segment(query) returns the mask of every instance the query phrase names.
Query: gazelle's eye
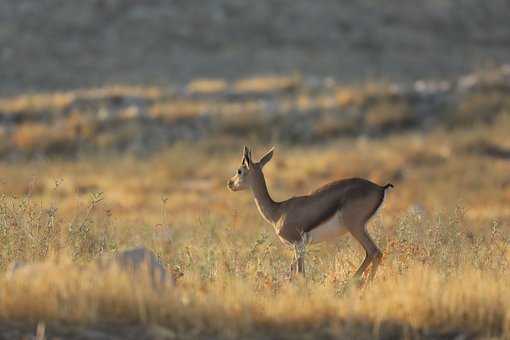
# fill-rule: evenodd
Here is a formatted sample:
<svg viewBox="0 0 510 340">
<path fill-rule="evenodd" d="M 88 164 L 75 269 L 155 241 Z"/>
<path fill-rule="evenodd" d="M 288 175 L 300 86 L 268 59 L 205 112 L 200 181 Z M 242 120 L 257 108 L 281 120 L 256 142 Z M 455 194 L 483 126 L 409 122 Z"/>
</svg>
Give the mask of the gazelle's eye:
<svg viewBox="0 0 510 340">
<path fill-rule="evenodd" d="M 241 169 L 238 169 L 237 172 L 238 175 L 241 175 L 242 172 Z"/>
</svg>

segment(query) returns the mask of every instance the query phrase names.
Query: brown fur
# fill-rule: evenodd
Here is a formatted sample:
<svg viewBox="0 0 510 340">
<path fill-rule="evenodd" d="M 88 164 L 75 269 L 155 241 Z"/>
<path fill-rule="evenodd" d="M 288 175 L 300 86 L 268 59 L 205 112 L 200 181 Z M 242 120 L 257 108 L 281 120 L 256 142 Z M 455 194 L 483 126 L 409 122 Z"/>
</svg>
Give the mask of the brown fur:
<svg viewBox="0 0 510 340">
<path fill-rule="evenodd" d="M 379 207 L 383 201 L 385 189 L 378 185 L 367 180 L 358 178 L 351 178 L 329 183 L 308 195 L 295 197 L 279 203 L 280 218 L 276 222 L 276 226 L 278 235 L 290 243 L 294 243 L 300 241 L 303 233 L 309 232 L 330 218 L 338 211 L 342 211 L 344 222 L 347 226 L 367 222 Z"/>
</svg>

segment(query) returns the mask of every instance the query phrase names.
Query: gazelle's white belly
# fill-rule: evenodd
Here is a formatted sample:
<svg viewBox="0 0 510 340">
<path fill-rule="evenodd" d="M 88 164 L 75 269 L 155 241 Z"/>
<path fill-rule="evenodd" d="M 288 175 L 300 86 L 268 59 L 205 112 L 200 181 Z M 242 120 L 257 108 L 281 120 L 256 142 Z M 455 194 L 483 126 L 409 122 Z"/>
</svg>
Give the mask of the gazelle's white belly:
<svg viewBox="0 0 510 340">
<path fill-rule="evenodd" d="M 309 243 L 317 243 L 327 241 L 332 241 L 349 231 L 343 222 L 341 211 L 338 211 L 328 220 L 313 229 L 308 233 Z"/>
</svg>

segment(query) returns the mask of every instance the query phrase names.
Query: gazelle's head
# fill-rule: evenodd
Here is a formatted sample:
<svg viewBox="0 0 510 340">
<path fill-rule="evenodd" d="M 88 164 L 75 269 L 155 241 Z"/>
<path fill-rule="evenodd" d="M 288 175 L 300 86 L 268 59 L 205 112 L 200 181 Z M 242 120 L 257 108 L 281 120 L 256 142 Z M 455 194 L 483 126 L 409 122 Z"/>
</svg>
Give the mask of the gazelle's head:
<svg viewBox="0 0 510 340">
<path fill-rule="evenodd" d="M 261 175 L 262 168 L 271 160 L 274 151 L 274 147 L 267 152 L 262 157 L 259 162 L 254 162 L 251 156 L 251 152 L 245 145 L 243 152 L 243 156 L 242 161 L 240 167 L 236 170 L 236 174 L 232 177 L 230 179 L 227 184 L 228 188 L 232 191 L 239 191 L 247 189 L 251 187 L 255 182 L 255 178 Z"/>
</svg>

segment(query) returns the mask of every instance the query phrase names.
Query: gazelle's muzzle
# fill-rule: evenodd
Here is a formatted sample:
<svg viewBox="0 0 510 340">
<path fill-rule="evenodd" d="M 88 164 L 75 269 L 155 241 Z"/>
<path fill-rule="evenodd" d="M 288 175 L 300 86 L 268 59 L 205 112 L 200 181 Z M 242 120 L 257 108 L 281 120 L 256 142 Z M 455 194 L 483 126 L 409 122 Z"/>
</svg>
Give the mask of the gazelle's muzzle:
<svg viewBox="0 0 510 340">
<path fill-rule="evenodd" d="M 234 184 L 234 183 L 231 178 L 227 183 L 227 186 L 229 190 L 234 192 L 235 191 L 236 191 Z"/>
</svg>

